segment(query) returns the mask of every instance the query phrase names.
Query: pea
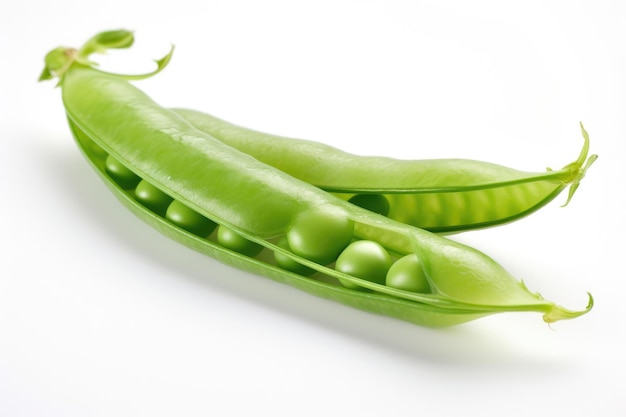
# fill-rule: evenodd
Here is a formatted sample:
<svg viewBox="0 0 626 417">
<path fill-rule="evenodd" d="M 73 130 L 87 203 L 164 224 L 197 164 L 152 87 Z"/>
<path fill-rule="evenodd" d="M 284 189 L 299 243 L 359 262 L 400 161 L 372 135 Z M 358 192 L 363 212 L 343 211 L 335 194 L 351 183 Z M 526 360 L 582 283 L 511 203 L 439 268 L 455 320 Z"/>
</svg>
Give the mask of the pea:
<svg viewBox="0 0 626 417">
<path fill-rule="evenodd" d="M 399 259 L 393 263 L 386 276 L 386 285 L 395 288 L 420 293 L 426 293 L 430 292 L 430 285 L 424 271 L 423 266 L 416 254 L 409 254 Z"/>
<path fill-rule="evenodd" d="M 390 208 L 390 204 L 388 199 L 384 195 L 380 194 L 358 194 L 347 200 L 351 203 L 368 210 L 385 216 L 389 215 Z"/>
<path fill-rule="evenodd" d="M 173 199 L 165 193 L 145 180 L 141 180 L 135 190 L 135 199 L 146 207 L 158 214 L 164 214 Z"/>
<path fill-rule="evenodd" d="M 72 132 L 76 138 L 79 142 L 84 144 L 94 156 L 99 157 L 105 159 L 109 155 L 106 151 L 89 137 L 89 136 L 79 129 L 74 127 L 70 125 Z"/>
<path fill-rule="evenodd" d="M 170 221 L 180 227 L 190 232 L 199 236 L 208 236 L 213 231 L 216 226 L 216 224 L 210 220 L 178 201 L 174 199 L 167 209 L 165 217 Z"/>
<path fill-rule="evenodd" d="M 352 239 L 354 224 L 343 212 L 331 210 L 326 211 L 318 210 L 308 210 L 300 215 L 296 220 L 295 224 L 291 227 L 287 234 L 288 244 L 291 248 L 293 252 L 305 258 L 321 264 L 328 264 L 335 260 L 341 251 L 349 244 Z"/>
<path fill-rule="evenodd" d="M 365 240 L 360 240 L 352 243 L 340 254 L 336 262 L 335 269 L 349 275 L 380 284 L 384 283 L 386 274 L 392 263 L 391 257 L 387 250 L 378 243 L 373 241 Z M 357 285 L 341 278 L 340 281 L 345 287 L 355 289 L 361 288 Z"/>
<path fill-rule="evenodd" d="M 140 177 L 133 172 L 115 158 L 109 154 L 105 161 L 105 170 L 109 175 L 117 184 L 123 188 L 128 189 L 134 188 L 140 181 Z"/>
<path fill-rule="evenodd" d="M 217 241 L 224 247 L 251 257 L 258 255 L 264 247 L 245 238 L 230 228 L 219 224 L 217 231 Z"/>
<path fill-rule="evenodd" d="M 312 275 L 315 271 L 308 267 L 299 263 L 288 256 L 276 251 L 274 255 L 275 260 L 278 266 L 289 271 L 305 276 Z M 285 250 L 291 251 L 286 236 L 282 236 L 278 241 L 276 245 Z"/>
</svg>

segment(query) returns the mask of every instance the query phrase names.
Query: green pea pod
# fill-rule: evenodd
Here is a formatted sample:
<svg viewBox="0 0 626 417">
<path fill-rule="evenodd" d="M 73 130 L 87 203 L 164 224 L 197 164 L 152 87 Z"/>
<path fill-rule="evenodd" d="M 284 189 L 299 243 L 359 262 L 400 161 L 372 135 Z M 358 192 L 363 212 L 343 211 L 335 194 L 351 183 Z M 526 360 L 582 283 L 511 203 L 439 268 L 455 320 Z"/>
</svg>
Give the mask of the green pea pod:
<svg viewBox="0 0 626 417">
<path fill-rule="evenodd" d="M 545 172 L 525 172 L 487 162 L 463 159 L 401 160 L 383 157 L 355 155 L 318 142 L 283 137 L 251 130 L 198 111 L 186 109 L 172 109 L 196 127 L 227 144 L 291 175 L 350 201 L 396 220 L 435 232 L 448 233 L 489 227 L 510 222 L 529 215 L 551 201 L 569 186 L 569 195 L 565 205 L 569 202 L 588 168 L 597 159 L 596 154 L 588 157 L 589 137 L 581 123 L 584 144 L 578 159 L 559 170 L 549 170 Z"/>
<path fill-rule="evenodd" d="M 171 111 L 160 106 L 121 76 L 96 70 L 79 51 L 68 49 L 66 55 L 68 62 L 58 66 L 58 56 L 55 52 L 55 69 L 48 72 L 59 77 L 63 101 L 72 133 L 87 160 L 121 202 L 140 218 L 166 235 L 192 248 L 232 265 L 357 308 L 427 326 L 450 326 L 491 314 L 516 311 L 539 311 L 547 323 L 577 317 L 589 311 L 593 303 L 590 295 L 588 307 L 580 311 L 567 310 L 530 291 L 496 262 L 479 251 L 430 232 L 406 225 L 356 206 L 287 174 L 229 146 L 194 127 Z M 401 283 L 424 279 L 427 286 L 415 291 Z M 100 51 L 106 47 L 91 42 L 88 51 Z M 157 62 L 159 72 L 169 60 L 170 55 Z"/>
</svg>

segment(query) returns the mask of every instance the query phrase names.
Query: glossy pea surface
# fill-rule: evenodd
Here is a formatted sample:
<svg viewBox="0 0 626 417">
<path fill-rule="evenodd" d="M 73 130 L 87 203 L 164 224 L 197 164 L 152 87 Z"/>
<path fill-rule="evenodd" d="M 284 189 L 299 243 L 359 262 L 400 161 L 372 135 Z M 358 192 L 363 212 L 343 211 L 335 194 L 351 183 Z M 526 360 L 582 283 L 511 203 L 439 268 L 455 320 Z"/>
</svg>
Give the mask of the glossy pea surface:
<svg viewBox="0 0 626 417">
<path fill-rule="evenodd" d="M 385 248 L 376 242 L 365 240 L 360 240 L 352 243 L 344 249 L 337 259 L 335 269 L 346 274 L 369 281 L 383 284 L 387 273 L 392 263 L 392 258 Z M 354 289 L 359 289 L 358 285 L 346 280 L 339 280 L 346 287 Z"/>
<path fill-rule="evenodd" d="M 161 214 L 165 213 L 168 207 L 174 199 L 145 180 L 141 180 L 135 188 L 135 196 L 138 201 L 151 210 Z"/>
<path fill-rule="evenodd" d="M 316 271 L 308 267 L 279 251 L 275 251 L 274 254 L 275 261 L 278 266 L 288 271 L 296 273 L 305 276 L 307 276 L 312 274 Z M 291 252 L 291 248 L 289 246 L 288 241 L 286 236 L 282 236 L 277 243 L 278 248 L 284 249 Z"/>
<path fill-rule="evenodd" d="M 321 264 L 327 264 L 335 260 L 339 254 L 352 240 L 354 224 L 343 212 L 328 209 L 328 211 L 314 209 L 305 212 L 298 216 L 288 232 L 287 237 L 288 244 L 292 251 L 298 255 Z"/>
<path fill-rule="evenodd" d="M 391 287 L 413 292 L 424 293 L 430 292 L 430 286 L 424 270 L 424 267 L 416 254 L 409 254 L 395 261 L 388 271 L 386 277 L 386 285 Z"/>
<path fill-rule="evenodd" d="M 105 170 L 111 177 L 117 183 L 124 188 L 129 189 L 135 187 L 140 181 L 141 178 L 115 158 L 109 154 L 105 161 Z"/>
<path fill-rule="evenodd" d="M 165 218 L 180 227 L 198 236 L 208 236 L 213 231 L 217 224 L 190 208 L 180 201 L 173 200 L 166 210 Z"/>
<path fill-rule="evenodd" d="M 253 257 L 258 255 L 264 247 L 247 239 L 227 226 L 219 225 L 217 231 L 217 240 L 220 245 L 227 248 L 245 255 Z"/>
</svg>

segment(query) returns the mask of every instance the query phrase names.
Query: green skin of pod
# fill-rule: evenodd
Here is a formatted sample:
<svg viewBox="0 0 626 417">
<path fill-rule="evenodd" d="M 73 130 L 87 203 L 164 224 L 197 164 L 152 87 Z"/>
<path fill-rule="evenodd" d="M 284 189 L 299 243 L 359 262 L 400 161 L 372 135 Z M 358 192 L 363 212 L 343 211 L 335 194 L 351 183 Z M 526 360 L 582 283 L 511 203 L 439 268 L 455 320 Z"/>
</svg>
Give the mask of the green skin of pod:
<svg viewBox="0 0 626 417">
<path fill-rule="evenodd" d="M 493 226 L 513 221 L 532 213 L 551 201 L 571 184 L 569 201 L 589 166 L 597 158 L 594 154 L 587 159 L 588 135 L 582 128 L 585 143 L 578 159 L 560 170 L 540 172 L 525 172 L 487 162 L 463 159 L 403 160 L 374 156 L 358 156 L 318 142 L 282 137 L 248 129 L 198 111 L 186 109 L 172 109 L 196 127 L 225 143 L 295 177 L 357 203 L 362 199 L 366 208 L 373 203 L 372 211 L 379 212 L 399 221 L 436 232 L 455 232 Z M 385 197 L 376 201 L 376 196 Z M 375 195 L 368 199 L 369 194 Z"/>
<path fill-rule="evenodd" d="M 102 164 L 90 160 L 121 200 L 139 216 L 166 234 L 196 249 L 243 268 L 260 272 L 325 297 L 336 299 L 356 307 L 409 320 L 419 324 L 436 326 L 460 323 L 489 314 L 508 311 L 542 311 L 547 322 L 576 317 L 587 312 L 592 307 L 576 312 L 568 311 L 528 290 L 493 260 L 476 250 L 423 230 L 405 225 L 357 207 L 286 174 L 230 147 L 193 127 L 172 112 L 161 107 L 121 77 L 94 70 L 76 61 L 63 73 L 61 81 L 63 100 L 70 123 L 76 137 L 88 138 L 138 175 L 181 203 L 216 223 L 230 228 L 249 240 L 289 256 L 304 265 L 336 278 L 346 280 L 378 292 L 370 294 L 314 281 L 268 265 L 261 266 L 258 260 L 222 249 L 217 250 L 212 242 L 183 232 L 155 214 L 133 199 L 103 173 Z M 350 224 L 351 238 L 371 240 L 400 255 L 414 253 L 421 259 L 432 290 L 432 294 L 414 294 L 343 274 L 307 259 L 309 242 L 297 249 L 290 241 L 291 253 L 271 243 L 270 238 L 286 235 L 317 218 L 322 228 L 326 221 Z M 339 227 L 339 240 L 346 239 L 345 230 Z M 81 146 L 87 157 L 91 157 L 85 146 Z M 307 227 L 299 240 L 305 240 Z"/>
</svg>

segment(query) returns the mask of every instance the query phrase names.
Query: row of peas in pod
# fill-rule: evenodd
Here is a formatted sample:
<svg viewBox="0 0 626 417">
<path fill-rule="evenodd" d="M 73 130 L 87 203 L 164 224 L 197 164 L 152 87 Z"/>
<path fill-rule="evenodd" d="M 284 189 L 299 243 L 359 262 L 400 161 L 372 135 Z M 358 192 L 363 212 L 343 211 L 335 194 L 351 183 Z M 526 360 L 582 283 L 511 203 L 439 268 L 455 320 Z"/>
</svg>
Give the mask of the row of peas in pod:
<svg viewBox="0 0 626 417">
<path fill-rule="evenodd" d="M 105 170 L 117 184 L 133 193 L 136 200 L 147 208 L 181 228 L 200 237 L 208 238 L 216 230 L 214 239 L 223 247 L 254 258 L 262 252 L 263 246 L 247 239 L 235 231 L 223 225 L 219 226 L 215 223 L 167 194 L 147 181 L 141 178 L 109 154 L 105 160 Z M 424 293 L 429 292 L 429 285 L 418 257 L 414 254 L 405 255 L 399 259 L 394 259 L 386 249 L 378 243 L 370 240 L 355 240 L 343 249 L 335 262 L 335 270 L 366 280 L 409 291 Z M 274 255 L 275 263 L 284 269 L 304 275 L 315 274 L 314 270 L 299 263 L 277 251 Z M 347 288 L 362 289 L 358 285 L 346 280 L 338 281 Z M 286 236 L 278 240 L 277 245 L 289 250 L 289 243 Z M 324 259 L 329 264 L 333 259 Z M 350 231 L 341 231 L 343 235 Z M 101 149 L 101 154 L 106 154 Z M 98 146 L 92 143 L 92 147 Z"/>
</svg>

